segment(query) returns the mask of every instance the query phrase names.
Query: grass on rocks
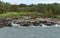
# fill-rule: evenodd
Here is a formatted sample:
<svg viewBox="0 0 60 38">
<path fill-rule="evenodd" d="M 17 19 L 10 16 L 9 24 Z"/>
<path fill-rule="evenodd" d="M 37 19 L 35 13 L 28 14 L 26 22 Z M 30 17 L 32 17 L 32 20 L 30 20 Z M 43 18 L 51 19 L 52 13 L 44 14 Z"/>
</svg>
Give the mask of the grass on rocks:
<svg viewBox="0 0 60 38">
<path fill-rule="evenodd" d="M 33 12 L 5 12 L 7 13 L 0 14 L 0 17 L 12 18 L 14 17 L 25 16 L 32 16 L 30 17 L 34 18 L 40 15 L 43 16 L 45 15 L 43 13 Z M 60 15 L 55 15 L 57 18 L 58 19 L 60 20 Z"/>
<path fill-rule="evenodd" d="M 20 16 L 33 16 L 34 14 L 34 16 L 38 15 L 42 15 L 42 13 L 34 12 L 9 12 L 1 14 L 0 13 L 0 17 L 9 17 Z"/>
</svg>

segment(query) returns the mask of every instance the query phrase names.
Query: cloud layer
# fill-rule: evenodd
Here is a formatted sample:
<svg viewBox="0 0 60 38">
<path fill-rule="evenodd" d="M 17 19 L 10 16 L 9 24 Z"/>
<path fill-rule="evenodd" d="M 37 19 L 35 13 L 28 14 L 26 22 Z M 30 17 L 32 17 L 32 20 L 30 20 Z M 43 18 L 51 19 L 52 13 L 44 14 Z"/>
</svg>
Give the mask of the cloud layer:
<svg viewBox="0 0 60 38">
<path fill-rule="evenodd" d="M 55 2 L 60 3 L 60 0 L 2 0 L 0 1 L 8 2 L 12 4 L 21 4 L 22 3 L 27 4 L 31 4 L 34 3 L 32 4 L 43 3 L 54 3 Z"/>
</svg>

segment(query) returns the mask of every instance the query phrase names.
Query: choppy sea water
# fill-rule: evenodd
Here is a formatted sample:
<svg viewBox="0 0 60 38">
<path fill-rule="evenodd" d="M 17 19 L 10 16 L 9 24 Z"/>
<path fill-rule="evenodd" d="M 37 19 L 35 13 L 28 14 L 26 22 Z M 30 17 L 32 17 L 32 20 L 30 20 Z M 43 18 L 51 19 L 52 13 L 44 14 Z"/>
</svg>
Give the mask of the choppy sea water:
<svg viewBox="0 0 60 38">
<path fill-rule="evenodd" d="M 0 38 L 60 38 L 60 27 L 21 27 L 15 26 L 17 27 L 5 27 L 0 29 Z"/>
</svg>

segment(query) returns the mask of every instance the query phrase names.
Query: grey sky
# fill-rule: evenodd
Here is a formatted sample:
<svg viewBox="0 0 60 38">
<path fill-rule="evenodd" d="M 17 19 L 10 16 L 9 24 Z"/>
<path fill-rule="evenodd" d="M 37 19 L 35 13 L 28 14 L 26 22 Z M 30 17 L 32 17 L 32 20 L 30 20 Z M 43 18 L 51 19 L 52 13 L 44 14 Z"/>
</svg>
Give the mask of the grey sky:
<svg viewBox="0 0 60 38">
<path fill-rule="evenodd" d="M 0 1 L 8 2 L 12 4 L 21 4 L 22 3 L 27 4 L 31 4 L 34 3 L 32 4 L 43 3 L 54 3 L 55 2 L 60 3 L 60 0 L 2 0 Z"/>
</svg>

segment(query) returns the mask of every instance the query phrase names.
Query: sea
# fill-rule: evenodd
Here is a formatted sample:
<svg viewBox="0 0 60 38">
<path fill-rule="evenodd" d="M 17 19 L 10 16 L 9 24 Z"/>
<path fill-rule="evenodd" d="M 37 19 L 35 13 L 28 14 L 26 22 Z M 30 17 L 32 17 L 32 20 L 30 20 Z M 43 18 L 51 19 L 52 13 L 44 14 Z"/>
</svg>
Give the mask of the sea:
<svg viewBox="0 0 60 38">
<path fill-rule="evenodd" d="M 48 27 L 36 26 L 27 27 L 19 26 L 15 26 L 13 27 L 5 27 L 0 29 L 0 38 L 60 38 L 60 27 L 56 27 L 54 26 L 55 27 L 50 26 L 52 27 Z"/>
</svg>

